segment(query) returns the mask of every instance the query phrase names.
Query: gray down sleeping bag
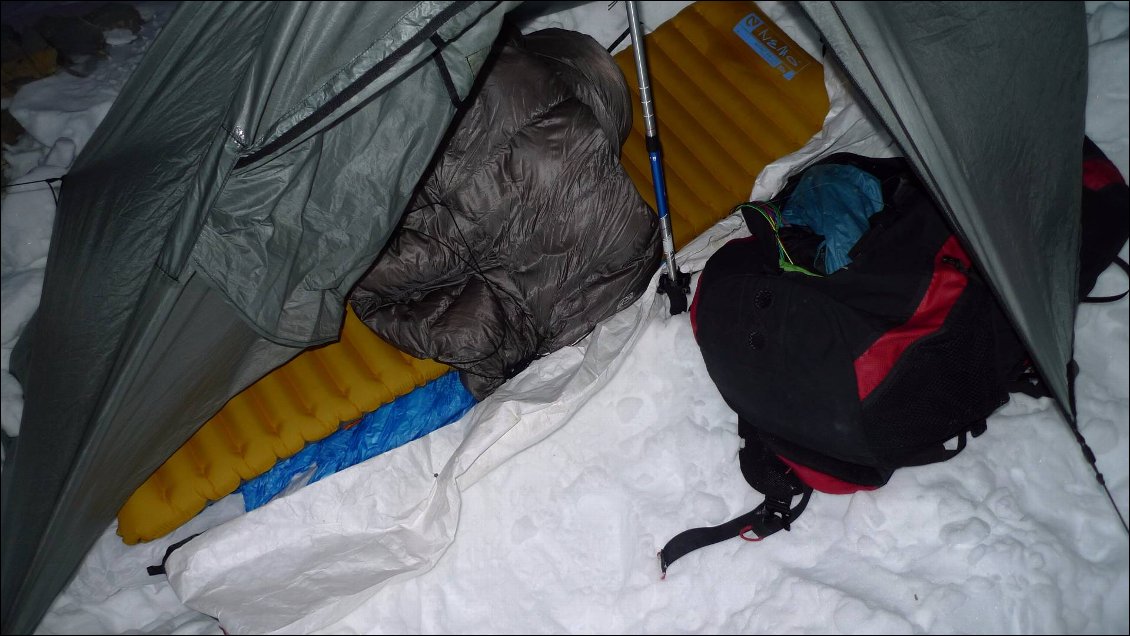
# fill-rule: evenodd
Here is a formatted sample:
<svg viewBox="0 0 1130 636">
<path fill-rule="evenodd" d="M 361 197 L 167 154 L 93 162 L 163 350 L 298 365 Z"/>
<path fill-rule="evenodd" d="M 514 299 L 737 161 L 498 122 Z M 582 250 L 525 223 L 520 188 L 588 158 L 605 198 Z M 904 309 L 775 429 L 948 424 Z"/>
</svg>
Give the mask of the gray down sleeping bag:
<svg viewBox="0 0 1130 636">
<path fill-rule="evenodd" d="M 487 69 L 413 198 L 398 230 L 349 298 L 357 315 L 381 337 L 411 355 L 439 360 L 460 370 L 464 385 L 480 400 L 539 357 L 575 342 L 591 331 L 596 323 L 630 304 L 640 295 L 660 262 L 657 218 L 642 199 L 620 164 L 621 147 L 631 127 L 631 98 L 623 74 L 606 51 L 588 35 L 553 28 L 510 39 Z"/>
</svg>

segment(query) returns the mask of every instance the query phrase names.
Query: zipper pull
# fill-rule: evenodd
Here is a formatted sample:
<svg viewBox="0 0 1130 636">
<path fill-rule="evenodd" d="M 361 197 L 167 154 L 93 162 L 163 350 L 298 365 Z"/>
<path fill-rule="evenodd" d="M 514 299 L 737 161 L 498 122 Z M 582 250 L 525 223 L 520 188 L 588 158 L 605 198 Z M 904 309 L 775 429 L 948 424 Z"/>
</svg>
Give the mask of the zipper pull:
<svg viewBox="0 0 1130 636">
<path fill-rule="evenodd" d="M 961 273 L 968 276 L 970 272 L 969 269 L 964 262 L 953 256 L 946 255 L 941 258 L 942 262 L 948 264 Z"/>
</svg>

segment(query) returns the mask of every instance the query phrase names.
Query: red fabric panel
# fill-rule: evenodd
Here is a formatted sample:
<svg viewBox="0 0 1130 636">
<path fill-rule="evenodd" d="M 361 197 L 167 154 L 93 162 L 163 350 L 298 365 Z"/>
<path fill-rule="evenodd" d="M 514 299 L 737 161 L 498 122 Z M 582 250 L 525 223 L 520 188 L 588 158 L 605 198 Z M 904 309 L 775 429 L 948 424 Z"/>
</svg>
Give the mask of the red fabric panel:
<svg viewBox="0 0 1130 636">
<path fill-rule="evenodd" d="M 1119 184 L 1123 183 L 1122 176 L 1114 164 L 1107 160 L 1098 158 L 1092 158 L 1084 161 L 1083 166 L 1083 181 L 1084 185 L 1088 190 L 1097 191 L 1111 184 Z"/>
<path fill-rule="evenodd" d="M 967 276 L 951 265 L 943 262 L 946 257 L 957 259 L 967 269 L 971 267 L 970 260 L 955 237 L 951 236 L 937 253 L 934 260 L 934 271 L 928 288 L 916 310 L 907 322 L 885 333 L 854 361 L 859 399 L 863 400 L 881 383 L 903 352 L 916 341 L 936 331 L 941 327 L 954 303 L 963 291 L 967 283 Z"/>
<path fill-rule="evenodd" d="M 793 462 L 779 455 L 778 458 L 792 469 L 800 480 L 815 490 L 830 494 L 849 494 L 859 491 L 865 491 L 876 490 L 876 486 L 861 485 L 847 482 L 826 474 Z"/>
</svg>

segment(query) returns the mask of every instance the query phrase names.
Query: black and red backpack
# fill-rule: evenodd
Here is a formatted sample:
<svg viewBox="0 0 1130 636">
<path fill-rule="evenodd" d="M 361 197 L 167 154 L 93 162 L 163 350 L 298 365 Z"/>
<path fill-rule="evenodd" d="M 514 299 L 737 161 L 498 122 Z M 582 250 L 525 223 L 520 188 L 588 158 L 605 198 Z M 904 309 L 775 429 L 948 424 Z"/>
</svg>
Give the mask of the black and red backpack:
<svg viewBox="0 0 1130 636">
<path fill-rule="evenodd" d="M 722 525 L 688 530 L 674 537 L 659 553 L 662 570 L 692 550 L 735 537 L 758 540 L 790 526 L 807 505 L 813 490 L 839 495 L 886 485 L 896 469 L 948 460 L 986 429 L 986 419 L 1009 399 L 1025 372 L 1031 373 L 1025 349 L 991 291 L 921 183 L 903 158 L 873 159 L 840 152 L 814 164 L 856 167 L 876 178 L 882 190 L 883 208 L 869 217 L 870 226 L 849 251 L 850 264 L 823 276 L 814 255 L 819 238 L 805 228 L 782 226 L 780 212 L 805 174 L 797 174 L 771 202 L 753 202 L 739 206 L 752 235 L 728 242 L 707 261 L 691 305 L 692 326 L 710 376 L 729 406 L 738 414 L 738 432 L 744 442 L 738 456 L 744 478 L 766 498 L 757 508 Z M 1121 240 L 1106 240 L 1101 267 L 1084 265 L 1081 293 L 1086 293 L 1126 240 L 1124 226 Z M 1122 209 L 1114 215 L 1125 225 L 1125 185 L 1120 178 Z"/>
</svg>

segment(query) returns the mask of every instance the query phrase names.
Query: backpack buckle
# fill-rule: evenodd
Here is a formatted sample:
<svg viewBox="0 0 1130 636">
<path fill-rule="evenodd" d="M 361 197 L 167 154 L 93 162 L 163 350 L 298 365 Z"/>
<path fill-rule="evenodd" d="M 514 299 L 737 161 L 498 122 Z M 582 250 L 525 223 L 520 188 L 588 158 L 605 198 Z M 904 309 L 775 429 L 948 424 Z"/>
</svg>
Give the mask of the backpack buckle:
<svg viewBox="0 0 1130 636">
<path fill-rule="evenodd" d="M 765 521 L 766 529 L 771 533 L 781 529 L 789 531 L 791 522 L 794 517 L 791 507 L 790 502 L 781 500 L 773 497 L 766 497 L 765 501 L 761 504 L 761 515 Z"/>
</svg>

